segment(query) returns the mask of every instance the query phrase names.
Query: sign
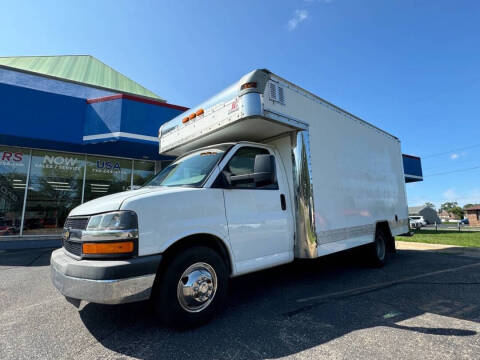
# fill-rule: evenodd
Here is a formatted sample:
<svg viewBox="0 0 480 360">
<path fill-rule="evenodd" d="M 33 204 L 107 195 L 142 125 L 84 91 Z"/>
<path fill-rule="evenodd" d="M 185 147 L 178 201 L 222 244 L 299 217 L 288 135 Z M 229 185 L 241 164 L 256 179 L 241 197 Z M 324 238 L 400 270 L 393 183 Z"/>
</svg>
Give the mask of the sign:
<svg viewBox="0 0 480 360">
<path fill-rule="evenodd" d="M 19 152 L 1 151 L 0 154 L 0 165 L 9 166 L 24 166 L 23 159 L 24 154 L 21 152 Z"/>
<path fill-rule="evenodd" d="M 56 169 L 72 171 L 80 171 L 81 167 L 79 163 L 80 161 L 79 159 L 72 157 L 48 155 L 45 155 L 41 162 L 35 164 L 35 167 L 39 168 L 50 169 Z"/>
</svg>

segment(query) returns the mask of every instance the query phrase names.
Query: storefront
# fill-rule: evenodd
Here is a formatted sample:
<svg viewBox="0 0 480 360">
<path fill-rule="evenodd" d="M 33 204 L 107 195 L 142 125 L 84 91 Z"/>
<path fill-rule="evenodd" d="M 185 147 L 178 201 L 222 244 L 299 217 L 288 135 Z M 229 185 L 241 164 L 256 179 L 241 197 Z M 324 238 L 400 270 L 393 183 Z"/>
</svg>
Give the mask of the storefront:
<svg viewBox="0 0 480 360">
<path fill-rule="evenodd" d="M 0 146 L 0 236 L 43 235 L 59 234 L 66 218 L 70 210 L 81 203 L 106 195 L 127 190 L 142 185 L 155 174 L 156 167 L 165 166 L 165 161 L 161 162 L 60 152 L 21 148 L 17 147 Z"/>
<path fill-rule="evenodd" d="M 14 238 L 42 238 L 59 235 L 70 210 L 80 204 L 98 197 L 130 189 L 141 185 L 173 159 L 158 154 L 158 129 L 165 122 L 185 111 L 186 107 L 170 104 L 143 87 L 90 56 L 0 58 L 0 147 L 0 240 Z"/>
</svg>

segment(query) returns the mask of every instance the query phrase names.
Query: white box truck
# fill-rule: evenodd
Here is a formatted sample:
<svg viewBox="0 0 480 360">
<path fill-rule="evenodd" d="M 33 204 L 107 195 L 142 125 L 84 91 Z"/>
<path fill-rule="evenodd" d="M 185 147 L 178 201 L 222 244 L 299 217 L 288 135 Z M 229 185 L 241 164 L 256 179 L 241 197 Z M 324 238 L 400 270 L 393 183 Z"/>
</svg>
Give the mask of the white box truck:
<svg viewBox="0 0 480 360">
<path fill-rule="evenodd" d="M 114 304 L 151 299 L 160 318 L 169 325 L 192 326 L 208 321 L 225 303 L 229 278 L 290 262 L 297 258 L 313 258 L 364 245 L 363 254 L 376 266 L 383 266 L 388 252 L 394 252 L 394 236 L 408 232 L 408 214 L 400 143 L 397 138 L 266 70 L 255 70 L 209 100 L 166 123 L 159 130 L 160 153 L 178 157 L 140 189 L 107 196 L 85 203 L 72 210 L 65 224 L 62 248 L 52 252 L 51 269 L 53 283 L 70 301 L 78 304 L 82 300 L 99 303 Z"/>
</svg>

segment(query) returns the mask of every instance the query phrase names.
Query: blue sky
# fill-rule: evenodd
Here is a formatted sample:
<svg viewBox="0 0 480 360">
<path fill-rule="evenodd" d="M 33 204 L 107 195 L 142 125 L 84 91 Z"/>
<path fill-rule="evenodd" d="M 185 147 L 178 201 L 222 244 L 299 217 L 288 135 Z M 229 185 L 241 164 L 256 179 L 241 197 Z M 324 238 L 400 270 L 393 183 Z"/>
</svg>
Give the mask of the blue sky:
<svg viewBox="0 0 480 360">
<path fill-rule="evenodd" d="M 402 152 L 422 156 L 425 179 L 422 183 L 407 184 L 409 205 L 417 205 L 429 201 L 438 205 L 446 201 L 457 201 L 462 204 L 480 201 L 480 121 L 478 108 L 480 101 L 480 1 L 367 0 L 213 1 L 63 1 L 0 1 L 0 56 L 75 54 L 91 54 L 174 104 L 193 106 L 219 91 L 253 68 L 267 68 L 393 134 L 402 139 Z"/>
</svg>

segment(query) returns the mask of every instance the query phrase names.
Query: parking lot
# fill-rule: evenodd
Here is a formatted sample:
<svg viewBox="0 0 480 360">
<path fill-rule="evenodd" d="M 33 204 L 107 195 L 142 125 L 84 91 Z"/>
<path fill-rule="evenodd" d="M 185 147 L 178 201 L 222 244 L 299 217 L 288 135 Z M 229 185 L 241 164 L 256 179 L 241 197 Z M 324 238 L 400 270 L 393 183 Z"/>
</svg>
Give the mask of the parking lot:
<svg viewBox="0 0 480 360">
<path fill-rule="evenodd" d="M 334 255 L 313 261 L 297 263 L 234 279 L 231 284 L 228 307 L 224 313 L 211 323 L 195 330 L 180 332 L 164 328 L 155 321 L 147 302 L 114 306 L 83 303 L 79 311 L 71 305 L 51 286 L 48 266 L 51 249 L 0 251 L 0 359 L 124 359 L 128 358 L 155 359 L 267 359 L 275 358 L 308 359 L 312 358 L 355 359 L 419 359 L 478 358 L 480 350 L 480 257 L 476 251 L 462 251 L 457 248 L 452 251 L 400 250 L 383 269 L 372 269 L 365 266 L 355 252 Z"/>
</svg>

